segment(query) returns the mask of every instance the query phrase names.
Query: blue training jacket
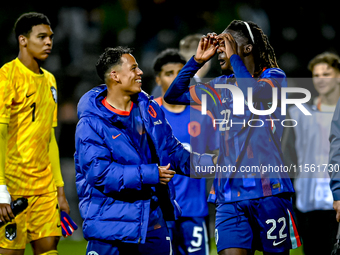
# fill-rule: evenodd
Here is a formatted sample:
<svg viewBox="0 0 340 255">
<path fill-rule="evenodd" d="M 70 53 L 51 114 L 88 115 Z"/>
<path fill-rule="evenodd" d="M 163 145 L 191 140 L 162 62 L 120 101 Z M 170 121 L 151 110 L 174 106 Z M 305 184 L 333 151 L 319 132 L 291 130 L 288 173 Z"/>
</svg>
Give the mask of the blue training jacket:
<svg viewBox="0 0 340 255">
<path fill-rule="evenodd" d="M 153 193 L 152 186 L 156 188 L 158 201 L 166 220 L 173 220 L 179 215 L 172 182 L 167 185 L 158 184 L 159 180 L 158 165 L 165 166 L 170 163 L 170 168 L 180 174 L 190 175 L 190 154 L 173 135 L 171 128 L 164 116 L 163 112 L 155 101 L 144 92 L 139 93 L 134 103 L 138 105 L 140 112 L 150 143 L 152 159 L 148 161 L 155 164 L 145 164 L 145 153 L 141 152 L 133 143 L 120 122 L 120 116 L 107 109 L 102 103 L 107 93 L 106 85 L 101 85 L 87 92 L 80 100 L 78 106 L 78 114 L 79 120 L 76 130 L 75 138 L 76 152 L 74 156 L 75 162 L 77 191 L 79 198 L 79 208 L 83 221 L 83 232 L 86 240 L 119 240 L 130 243 L 144 243 L 146 236 L 150 211 L 150 204 Z"/>
</svg>

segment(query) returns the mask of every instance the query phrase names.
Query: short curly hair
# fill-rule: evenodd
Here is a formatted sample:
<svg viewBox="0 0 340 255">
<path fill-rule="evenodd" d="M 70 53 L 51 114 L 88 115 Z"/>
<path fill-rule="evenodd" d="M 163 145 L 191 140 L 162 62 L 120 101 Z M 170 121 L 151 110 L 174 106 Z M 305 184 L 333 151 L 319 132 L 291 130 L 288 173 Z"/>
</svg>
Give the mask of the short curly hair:
<svg viewBox="0 0 340 255">
<path fill-rule="evenodd" d="M 162 71 L 162 67 L 167 64 L 170 63 L 182 63 L 184 66 L 186 63 L 186 59 L 181 55 L 177 49 L 170 48 L 165 50 L 164 50 L 160 53 L 159 54 L 154 61 L 153 65 L 153 69 L 156 76 L 157 75 Z"/>
<path fill-rule="evenodd" d="M 104 53 L 101 54 L 96 64 L 96 67 L 97 73 L 101 80 L 105 81 L 105 76 L 108 70 L 110 70 L 113 66 L 122 64 L 122 62 L 121 58 L 123 54 L 131 54 L 133 50 L 127 47 L 119 46 L 115 48 L 112 48 L 109 47 L 105 49 Z"/>
<path fill-rule="evenodd" d="M 14 30 L 16 38 L 17 40 L 20 35 L 25 35 L 23 36 L 29 37 L 30 33 L 32 32 L 32 28 L 37 25 L 41 25 L 42 24 L 51 26 L 51 24 L 47 16 L 41 13 L 33 12 L 28 12 L 30 13 L 25 13 L 20 16 L 17 20 L 14 26 Z"/>
</svg>

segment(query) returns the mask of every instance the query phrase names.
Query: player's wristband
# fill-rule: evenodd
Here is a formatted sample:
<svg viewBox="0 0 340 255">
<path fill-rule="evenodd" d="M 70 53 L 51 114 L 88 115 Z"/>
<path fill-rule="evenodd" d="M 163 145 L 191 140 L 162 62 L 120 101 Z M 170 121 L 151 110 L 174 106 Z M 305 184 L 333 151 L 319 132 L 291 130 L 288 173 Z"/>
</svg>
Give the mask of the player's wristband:
<svg viewBox="0 0 340 255">
<path fill-rule="evenodd" d="M 78 229 L 78 227 L 77 225 L 66 212 L 62 211 L 61 212 L 61 218 L 62 234 L 65 238 L 72 235 L 74 231 Z"/>
<path fill-rule="evenodd" d="M 0 185 L 0 203 L 9 204 L 11 203 L 11 197 L 7 189 L 7 186 L 5 185 Z"/>
</svg>

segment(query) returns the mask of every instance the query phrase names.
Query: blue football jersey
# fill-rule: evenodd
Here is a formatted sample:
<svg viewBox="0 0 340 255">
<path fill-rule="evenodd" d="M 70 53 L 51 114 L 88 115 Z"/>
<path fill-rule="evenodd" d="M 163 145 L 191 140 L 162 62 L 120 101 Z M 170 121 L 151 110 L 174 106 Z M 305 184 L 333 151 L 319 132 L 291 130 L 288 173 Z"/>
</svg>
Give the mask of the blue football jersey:
<svg viewBox="0 0 340 255">
<path fill-rule="evenodd" d="M 218 161 L 215 167 L 216 175 L 209 198 L 209 202 L 226 203 L 274 195 L 285 192 L 295 192 L 287 173 L 284 170 L 283 158 L 280 141 L 283 131 L 282 121 L 286 118 L 281 114 L 280 101 L 282 88 L 287 86 L 286 74 L 280 68 L 270 68 L 263 70 L 259 78 L 253 78 L 238 55 L 233 55 L 230 59 L 234 71 L 231 75 L 218 77 L 205 84 L 203 83 L 189 87 L 189 78 L 193 76 L 201 66 L 193 58 L 187 62 L 170 87 L 165 95 L 165 99 L 170 99 L 171 103 L 188 104 L 198 104 L 203 106 L 202 97 L 206 100 L 206 109 L 211 112 L 215 119 L 215 125 L 218 129 L 220 145 Z M 272 113 L 264 115 L 260 114 L 256 115 L 253 109 L 262 111 L 271 109 L 273 101 L 272 90 L 276 87 L 278 101 L 276 109 Z M 252 88 L 252 101 L 248 102 L 248 88 Z M 241 108 L 245 109 L 243 113 L 235 113 Z M 228 90 L 224 85 L 230 85 Z M 197 169 L 203 171 L 208 169 Z"/>
</svg>

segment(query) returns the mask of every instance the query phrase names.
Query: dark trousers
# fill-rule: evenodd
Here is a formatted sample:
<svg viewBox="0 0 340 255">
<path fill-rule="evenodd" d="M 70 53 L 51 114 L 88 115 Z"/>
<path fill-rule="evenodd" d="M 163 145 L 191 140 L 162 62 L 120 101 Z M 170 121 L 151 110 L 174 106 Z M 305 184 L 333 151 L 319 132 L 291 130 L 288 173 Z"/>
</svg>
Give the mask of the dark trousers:
<svg viewBox="0 0 340 255">
<path fill-rule="evenodd" d="M 304 213 L 296 209 L 296 214 L 298 231 L 302 240 L 305 255 L 327 254 L 331 254 L 334 244 L 336 240 L 336 236 L 338 225 L 336 218 L 336 212 L 333 210 L 320 210 L 308 212 Z"/>
</svg>

